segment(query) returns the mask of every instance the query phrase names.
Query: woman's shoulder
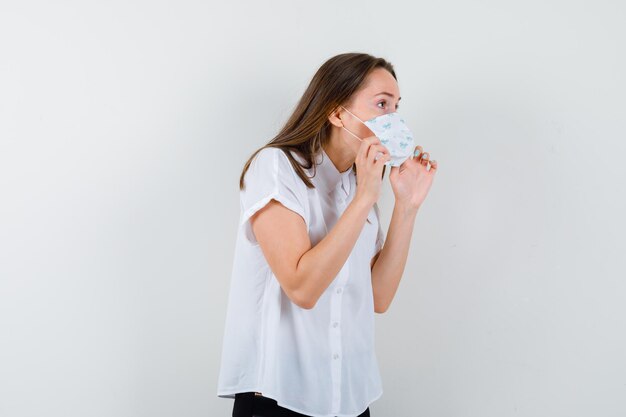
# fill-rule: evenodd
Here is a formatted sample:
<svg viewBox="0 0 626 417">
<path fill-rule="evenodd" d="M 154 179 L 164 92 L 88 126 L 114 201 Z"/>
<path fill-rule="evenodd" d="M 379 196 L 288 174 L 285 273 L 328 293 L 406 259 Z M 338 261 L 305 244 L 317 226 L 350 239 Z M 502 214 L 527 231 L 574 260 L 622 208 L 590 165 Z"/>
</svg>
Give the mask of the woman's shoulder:
<svg viewBox="0 0 626 417">
<path fill-rule="evenodd" d="M 244 227 L 244 234 L 250 243 L 257 243 L 253 235 L 249 219 L 272 199 L 279 201 L 284 206 L 301 215 L 308 227 L 309 211 L 309 203 L 307 186 L 297 174 L 286 154 L 281 148 L 273 147 L 267 147 L 256 152 L 245 175 L 244 186 L 240 192 L 241 209 L 242 213 L 241 223 Z"/>
<path fill-rule="evenodd" d="M 288 191 L 296 193 L 303 198 L 308 194 L 307 185 L 296 170 L 286 152 L 290 153 L 297 164 L 302 165 L 301 160 L 294 151 L 273 146 L 263 148 L 255 153 L 245 174 L 244 179 L 244 186 L 240 193 L 255 193 L 270 189 L 276 192 L 284 191 Z M 308 176 L 306 169 L 303 168 L 306 176 Z"/>
<path fill-rule="evenodd" d="M 271 146 L 263 148 L 255 154 L 251 162 L 251 171 L 250 175 L 266 175 L 270 173 L 280 176 L 297 177 L 298 175 L 287 154 L 288 152 L 298 164 L 302 164 L 302 158 L 293 150 Z"/>
<path fill-rule="evenodd" d="M 285 149 L 278 147 L 272 146 L 268 146 L 263 148 L 256 153 L 254 160 L 259 161 L 256 163 L 265 164 L 271 164 L 282 161 L 289 161 L 287 154 L 288 153 L 297 161 L 301 162 L 301 159 L 298 154 L 294 151 L 290 149 Z"/>
</svg>

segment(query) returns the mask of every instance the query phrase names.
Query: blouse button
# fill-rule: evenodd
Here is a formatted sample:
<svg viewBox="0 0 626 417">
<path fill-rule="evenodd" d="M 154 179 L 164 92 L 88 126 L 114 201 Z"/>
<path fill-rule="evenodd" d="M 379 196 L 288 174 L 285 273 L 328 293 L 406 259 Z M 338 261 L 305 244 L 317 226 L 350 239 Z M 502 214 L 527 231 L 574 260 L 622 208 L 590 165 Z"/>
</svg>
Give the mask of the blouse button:
<svg viewBox="0 0 626 417">
<path fill-rule="evenodd" d="M 338 289 L 337 287 L 336 293 L 338 294 L 342 292 L 342 288 L 340 286 Z"/>
<path fill-rule="evenodd" d="M 334 322 L 333 325 L 334 329 L 335 328 L 340 324 L 338 322 Z"/>
<path fill-rule="evenodd" d="M 334 354 L 333 357 L 333 359 L 336 359 L 334 360 L 338 359 L 339 355 L 338 354 Z"/>
</svg>

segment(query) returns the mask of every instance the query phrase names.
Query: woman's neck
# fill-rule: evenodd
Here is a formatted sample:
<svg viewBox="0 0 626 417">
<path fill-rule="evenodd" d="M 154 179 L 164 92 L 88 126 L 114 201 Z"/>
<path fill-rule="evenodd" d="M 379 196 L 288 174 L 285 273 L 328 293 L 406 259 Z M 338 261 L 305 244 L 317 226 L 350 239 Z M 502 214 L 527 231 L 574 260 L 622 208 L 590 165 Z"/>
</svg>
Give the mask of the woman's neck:
<svg viewBox="0 0 626 417">
<path fill-rule="evenodd" d="M 352 167 L 354 160 L 350 155 L 350 149 L 340 148 L 333 146 L 332 140 L 324 147 L 324 152 L 326 153 L 333 164 L 340 173 L 344 173 Z"/>
</svg>

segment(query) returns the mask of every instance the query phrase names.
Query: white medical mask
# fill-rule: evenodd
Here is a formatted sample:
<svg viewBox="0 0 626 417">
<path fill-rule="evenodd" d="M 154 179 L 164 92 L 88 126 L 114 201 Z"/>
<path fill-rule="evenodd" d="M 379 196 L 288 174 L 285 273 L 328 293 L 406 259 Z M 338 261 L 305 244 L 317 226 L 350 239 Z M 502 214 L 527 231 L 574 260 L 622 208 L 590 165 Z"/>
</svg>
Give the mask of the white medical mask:
<svg viewBox="0 0 626 417">
<path fill-rule="evenodd" d="M 411 132 L 399 114 L 395 112 L 384 114 L 365 121 L 363 121 L 348 110 L 342 106 L 345 110 L 364 124 L 378 137 L 383 145 L 388 149 L 391 159 L 384 165 L 398 166 L 402 164 L 405 160 L 412 156 L 415 148 L 413 136 Z M 361 141 L 364 140 L 342 126 L 345 130 Z"/>
</svg>

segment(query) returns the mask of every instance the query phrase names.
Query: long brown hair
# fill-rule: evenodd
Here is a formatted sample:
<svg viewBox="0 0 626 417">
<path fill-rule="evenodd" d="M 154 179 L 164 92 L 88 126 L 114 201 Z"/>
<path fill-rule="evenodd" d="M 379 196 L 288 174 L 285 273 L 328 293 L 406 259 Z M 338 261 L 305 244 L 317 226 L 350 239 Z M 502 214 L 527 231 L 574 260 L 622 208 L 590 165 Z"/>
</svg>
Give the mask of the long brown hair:
<svg viewBox="0 0 626 417">
<path fill-rule="evenodd" d="M 276 136 L 265 145 L 254 152 L 244 165 L 240 178 L 240 190 L 244 189 L 244 176 L 256 154 L 265 148 L 274 147 L 281 148 L 290 161 L 296 172 L 308 188 L 314 188 L 313 184 L 302 168 L 310 169 L 315 163 L 315 157 L 330 138 L 331 124 L 328 119 L 329 114 L 338 106 L 350 100 L 352 96 L 362 85 L 367 76 L 373 69 L 381 67 L 387 70 L 397 79 L 394 69 L 391 63 L 382 58 L 378 58 L 365 53 L 343 53 L 335 56 L 327 60 L 316 72 L 288 120 Z M 306 165 L 302 166 L 289 154 L 291 150 L 305 160 Z M 356 174 L 356 164 L 352 165 Z M 386 165 L 382 172 L 383 177 Z"/>
</svg>

